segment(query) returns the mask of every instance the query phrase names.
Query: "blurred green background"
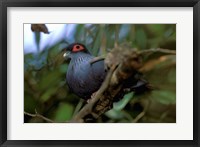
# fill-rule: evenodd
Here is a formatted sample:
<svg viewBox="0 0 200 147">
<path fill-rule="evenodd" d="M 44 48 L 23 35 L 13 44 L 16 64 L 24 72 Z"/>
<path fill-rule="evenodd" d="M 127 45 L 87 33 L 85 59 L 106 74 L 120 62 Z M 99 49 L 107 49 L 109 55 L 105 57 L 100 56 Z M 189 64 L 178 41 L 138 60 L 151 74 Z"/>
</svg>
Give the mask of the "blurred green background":
<svg viewBox="0 0 200 147">
<path fill-rule="evenodd" d="M 137 48 L 139 50 L 146 50 L 154 48 L 161 48 L 173 50 L 176 50 L 176 24 L 62 24 L 62 27 L 60 35 L 53 32 L 61 26 L 61 24 L 55 24 L 55 30 L 49 32 L 51 34 L 45 34 L 41 32 L 32 32 L 29 24 L 24 24 L 24 28 L 28 28 L 24 32 L 24 37 L 26 41 L 24 41 L 24 111 L 30 113 L 34 114 L 35 110 L 42 115 L 57 122 L 64 122 L 70 120 L 75 115 L 85 102 L 69 91 L 69 90 L 66 84 L 66 73 L 68 65 L 63 58 L 63 53 L 62 49 L 72 42 L 79 42 L 85 44 L 91 53 L 96 56 L 105 55 L 113 48 L 115 43 L 121 44 L 124 43 L 129 43 L 133 48 Z M 122 100 L 114 104 L 113 110 L 112 109 L 101 116 L 97 121 L 99 123 L 128 123 L 132 122 L 145 123 L 172 123 L 176 122 L 176 55 L 169 55 L 157 58 L 153 58 L 146 63 L 144 67 L 144 76 L 155 88 L 152 92 L 148 92 L 140 95 L 136 95 L 132 92 L 124 96 Z M 40 118 L 24 115 L 24 123 L 40 123 L 47 122 Z M 44 40 L 45 36 L 49 39 Z M 55 38 L 60 38 L 56 40 Z"/>
</svg>

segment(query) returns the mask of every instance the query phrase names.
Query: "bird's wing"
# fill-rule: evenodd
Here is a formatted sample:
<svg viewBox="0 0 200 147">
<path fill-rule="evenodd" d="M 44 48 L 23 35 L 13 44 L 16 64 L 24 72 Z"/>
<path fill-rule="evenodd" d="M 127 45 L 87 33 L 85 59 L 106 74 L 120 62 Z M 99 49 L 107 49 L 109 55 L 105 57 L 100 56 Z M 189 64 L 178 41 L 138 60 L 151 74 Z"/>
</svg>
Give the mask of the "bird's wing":
<svg viewBox="0 0 200 147">
<path fill-rule="evenodd" d="M 92 65 L 94 63 L 105 59 L 105 57 L 94 57 L 94 58 L 90 60 L 90 64 Z"/>
<path fill-rule="evenodd" d="M 93 58 L 90 63 L 92 68 L 93 77 L 100 82 L 103 82 L 104 78 L 105 80 L 106 73 L 104 63 L 104 58 L 95 58 L 97 59 Z"/>
</svg>

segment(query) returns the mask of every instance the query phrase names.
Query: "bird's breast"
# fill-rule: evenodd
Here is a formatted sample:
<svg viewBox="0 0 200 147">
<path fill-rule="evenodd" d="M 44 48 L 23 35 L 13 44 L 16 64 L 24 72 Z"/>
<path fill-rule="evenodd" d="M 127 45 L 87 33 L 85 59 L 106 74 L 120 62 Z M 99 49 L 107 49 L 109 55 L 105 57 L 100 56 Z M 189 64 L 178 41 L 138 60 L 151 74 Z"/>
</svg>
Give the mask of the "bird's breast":
<svg viewBox="0 0 200 147">
<path fill-rule="evenodd" d="M 67 81 L 68 85 L 73 92 L 79 96 L 84 98 L 89 96 L 95 91 L 99 88 L 99 83 L 97 83 L 94 79 L 93 75 L 93 71 L 89 62 L 90 61 L 86 62 L 85 61 L 83 62 L 70 63 L 69 67 L 68 68 L 67 77 Z"/>
</svg>

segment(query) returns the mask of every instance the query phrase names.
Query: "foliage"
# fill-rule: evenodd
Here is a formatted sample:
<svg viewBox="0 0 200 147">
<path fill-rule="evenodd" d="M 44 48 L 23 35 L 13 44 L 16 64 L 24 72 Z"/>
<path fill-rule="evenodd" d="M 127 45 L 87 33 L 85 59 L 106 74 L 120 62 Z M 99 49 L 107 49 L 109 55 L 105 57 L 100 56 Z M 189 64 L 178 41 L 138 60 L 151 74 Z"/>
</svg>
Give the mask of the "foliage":
<svg viewBox="0 0 200 147">
<path fill-rule="evenodd" d="M 29 53 L 24 55 L 24 111 L 31 113 L 35 113 L 35 109 L 40 114 L 57 122 L 69 121 L 77 112 L 85 102 L 69 91 L 69 90 L 66 84 L 66 73 L 68 65 L 64 60 L 62 56 L 63 54 L 62 48 L 68 44 L 68 42 L 73 43 L 69 40 L 84 43 L 93 55 L 105 55 L 117 44 L 130 43 L 133 48 L 137 48 L 139 50 L 147 50 L 153 48 L 164 48 L 174 50 L 176 50 L 176 25 L 172 24 L 91 24 L 77 24 L 70 39 L 65 37 L 60 41 L 51 46 L 47 46 L 40 52 L 40 46 L 41 32 L 33 32 L 35 35 L 35 43 L 39 50 L 35 53 Z M 153 91 L 138 95 L 132 92 L 124 96 L 124 98 L 118 102 L 114 103 L 113 109 L 101 116 L 96 122 L 176 122 L 176 59 L 175 55 L 164 55 L 159 58 L 155 58 L 155 56 L 150 56 L 144 61 L 145 63 L 143 69 L 145 79 L 149 81 L 153 85 L 154 89 Z M 24 121 L 29 123 L 38 122 L 46 122 L 39 118 L 25 115 Z"/>
</svg>

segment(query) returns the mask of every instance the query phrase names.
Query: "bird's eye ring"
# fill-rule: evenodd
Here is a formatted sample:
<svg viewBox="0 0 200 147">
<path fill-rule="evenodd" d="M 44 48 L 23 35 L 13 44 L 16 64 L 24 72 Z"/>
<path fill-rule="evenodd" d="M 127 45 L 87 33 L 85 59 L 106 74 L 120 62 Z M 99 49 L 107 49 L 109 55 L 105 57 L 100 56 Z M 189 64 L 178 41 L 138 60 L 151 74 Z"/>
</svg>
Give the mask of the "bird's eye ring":
<svg viewBox="0 0 200 147">
<path fill-rule="evenodd" d="M 80 45 L 77 45 L 73 46 L 73 47 L 72 51 L 75 52 L 76 52 L 84 50 L 84 46 Z"/>
</svg>

